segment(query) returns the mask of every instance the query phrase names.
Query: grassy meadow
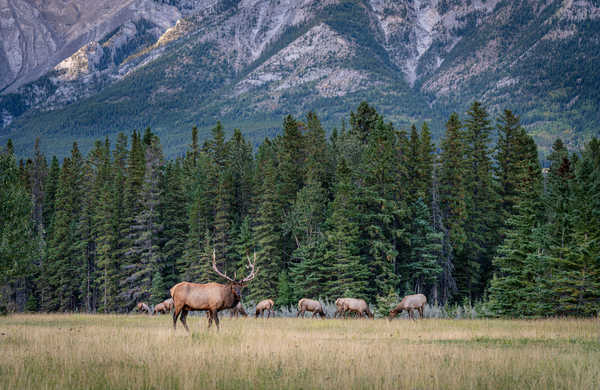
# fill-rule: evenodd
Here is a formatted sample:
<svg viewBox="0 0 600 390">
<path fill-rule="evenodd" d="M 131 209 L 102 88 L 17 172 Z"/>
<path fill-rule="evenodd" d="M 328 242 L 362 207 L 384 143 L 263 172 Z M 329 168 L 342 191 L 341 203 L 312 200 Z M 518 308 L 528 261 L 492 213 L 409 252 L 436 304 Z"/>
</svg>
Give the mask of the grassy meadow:
<svg viewBox="0 0 600 390">
<path fill-rule="evenodd" d="M 221 331 L 206 330 L 207 321 L 204 316 L 188 317 L 191 333 L 186 333 L 180 325 L 173 332 L 170 316 L 53 314 L 49 315 L 12 315 L 0 318 L 0 389 L 102 389 L 106 388 L 185 389 L 289 388 L 294 389 L 330 388 L 345 389 L 363 388 L 424 389 L 600 389 L 600 319 L 504 320 L 462 320 L 430 319 L 411 321 L 404 319 L 388 320 L 332 320 L 277 318 L 268 320 L 249 318 L 231 319 L 222 314 Z"/>
</svg>

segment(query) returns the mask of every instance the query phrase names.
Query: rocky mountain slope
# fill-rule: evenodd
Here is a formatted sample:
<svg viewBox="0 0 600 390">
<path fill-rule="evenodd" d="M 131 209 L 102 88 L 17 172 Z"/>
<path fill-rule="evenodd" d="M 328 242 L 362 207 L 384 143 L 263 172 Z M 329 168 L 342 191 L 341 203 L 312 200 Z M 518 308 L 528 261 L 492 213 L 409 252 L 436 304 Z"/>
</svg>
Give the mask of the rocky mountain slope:
<svg viewBox="0 0 600 390">
<path fill-rule="evenodd" d="M 259 140 L 276 132 L 284 113 L 300 115 L 314 108 L 328 126 L 339 125 L 340 118 L 364 99 L 372 103 L 400 127 L 414 121 L 429 120 L 439 135 L 443 129 L 443 122 L 452 110 L 463 112 L 474 99 L 483 100 L 493 113 L 505 107 L 516 111 L 544 148 L 559 134 L 575 145 L 600 130 L 600 75 L 595 65 L 600 56 L 600 5 L 597 1 L 519 0 L 173 0 L 143 0 L 90 2 L 89 8 L 71 0 L 38 0 L 28 9 L 24 0 L 0 0 L 3 17 L 0 27 L 4 51 L 0 51 L 0 71 L 2 126 L 0 141 L 11 136 L 18 148 L 26 149 L 37 134 L 51 140 L 48 147 L 61 154 L 75 137 L 88 145 L 96 138 L 151 125 L 161 136 L 169 154 L 178 154 L 187 143 L 188 130 L 194 125 L 207 129 L 221 118 L 229 127 L 238 126 L 251 138 Z"/>
</svg>

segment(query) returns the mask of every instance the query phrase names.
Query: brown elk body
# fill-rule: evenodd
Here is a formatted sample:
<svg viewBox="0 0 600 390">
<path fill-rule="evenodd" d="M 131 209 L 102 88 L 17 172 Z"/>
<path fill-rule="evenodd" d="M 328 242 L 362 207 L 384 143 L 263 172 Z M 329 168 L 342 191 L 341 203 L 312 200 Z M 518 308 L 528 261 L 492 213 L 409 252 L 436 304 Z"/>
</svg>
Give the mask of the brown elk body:
<svg viewBox="0 0 600 390">
<path fill-rule="evenodd" d="M 225 274 L 221 273 L 216 266 L 216 255 L 213 250 L 213 268 L 217 274 L 229 280 L 228 284 L 211 283 L 201 284 L 186 282 L 181 282 L 172 287 L 170 291 L 174 303 L 173 326 L 175 330 L 178 317 L 188 332 L 189 330 L 186 321 L 189 311 L 208 311 L 208 327 L 210 328 L 214 319 L 218 331 L 220 327 L 219 323 L 218 312 L 222 310 L 234 308 L 240 302 L 242 290 L 245 286 L 245 283 L 253 279 L 256 274 L 254 267 L 256 262 L 256 256 L 255 254 L 253 264 L 248 257 L 248 266 L 251 270 L 250 275 L 239 281 L 230 278 Z"/>
<path fill-rule="evenodd" d="M 169 312 L 163 301 L 163 303 L 160 303 L 154 306 L 154 309 L 153 314 L 158 314 L 156 313 L 165 314 Z"/>
<path fill-rule="evenodd" d="M 361 299 L 349 298 L 343 298 L 342 306 L 342 310 L 344 314 L 344 318 L 346 318 L 348 313 L 355 312 L 360 318 L 364 315 L 373 319 L 374 317 L 373 313 L 370 310 L 368 305 L 365 300 Z"/>
<path fill-rule="evenodd" d="M 241 301 L 232 309 L 231 310 L 231 317 L 237 317 L 240 315 L 246 317 L 248 316 L 241 302 Z"/>
<path fill-rule="evenodd" d="M 337 307 L 335 314 L 334 312 L 334 317 L 335 319 L 338 315 L 342 315 L 344 312 L 344 301 L 348 298 L 339 298 L 335 300 L 336 309 Z"/>
<path fill-rule="evenodd" d="M 256 307 L 255 314 L 255 318 L 259 318 L 259 314 L 261 317 L 266 310 L 267 312 L 267 318 L 269 318 L 272 313 L 274 305 L 274 301 L 270 299 L 266 299 L 258 303 Z"/>
<path fill-rule="evenodd" d="M 409 318 L 414 318 L 412 311 L 416 309 L 419 313 L 422 319 L 424 315 L 424 307 L 427 301 L 426 297 L 422 294 L 416 294 L 412 295 L 405 296 L 402 300 L 394 309 L 390 311 L 388 320 L 391 320 L 398 314 L 405 310 L 408 312 Z"/>
<path fill-rule="evenodd" d="M 149 307 L 146 303 L 142 302 L 139 302 L 136 306 L 136 310 L 139 312 L 144 312 L 150 315 L 151 311 Z"/>
<path fill-rule="evenodd" d="M 168 312 L 169 312 L 173 309 L 174 305 L 173 299 L 171 298 L 168 299 L 162 302 L 163 306 L 164 304 Z"/>
<path fill-rule="evenodd" d="M 318 313 L 322 318 L 326 318 L 326 315 L 320 302 L 311 299 L 303 298 L 298 301 L 298 312 L 297 317 L 302 315 L 303 319 L 305 311 L 313 312 L 313 319 Z"/>
</svg>

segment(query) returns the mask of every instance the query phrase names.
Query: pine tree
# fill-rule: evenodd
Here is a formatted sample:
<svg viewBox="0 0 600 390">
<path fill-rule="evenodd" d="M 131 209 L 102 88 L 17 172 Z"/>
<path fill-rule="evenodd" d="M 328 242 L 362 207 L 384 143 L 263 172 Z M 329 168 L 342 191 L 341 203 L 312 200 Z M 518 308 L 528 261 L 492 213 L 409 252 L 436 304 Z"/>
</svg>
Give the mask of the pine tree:
<svg viewBox="0 0 600 390">
<path fill-rule="evenodd" d="M 432 197 L 433 180 L 434 158 L 435 147 L 432 141 L 431 135 L 428 124 L 424 122 L 421 128 L 420 138 L 419 161 L 418 169 L 420 181 L 420 190 L 423 200 L 428 207 L 431 207 Z"/>
<path fill-rule="evenodd" d="M 396 149 L 396 135 L 391 124 L 384 124 L 383 119 L 380 118 L 369 136 L 369 141 L 363 153 L 359 179 L 363 184 L 359 189 L 359 212 L 361 216 L 360 229 L 363 235 L 361 239 L 362 243 L 361 253 L 367 258 L 367 262 L 371 276 L 369 286 L 370 297 L 374 297 L 378 291 L 387 291 L 391 288 L 398 288 L 398 280 L 396 275 L 398 251 L 398 241 L 403 239 L 404 234 L 400 228 L 399 221 L 403 213 L 402 208 L 398 202 L 398 170 L 400 166 Z"/>
<path fill-rule="evenodd" d="M 325 193 L 319 181 L 314 178 L 310 178 L 310 182 L 300 190 L 287 218 L 284 223 L 284 231 L 293 237 L 296 247 L 293 253 L 289 273 L 292 283 L 294 293 L 298 299 L 303 296 L 316 297 L 320 294 L 325 295 L 324 287 L 327 275 L 324 271 L 323 257 L 324 241 L 321 226 L 325 218 L 324 214 L 326 199 Z"/>
<path fill-rule="evenodd" d="M 588 316 L 597 314 L 600 310 L 600 218 L 599 213 L 600 202 L 598 196 L 600 188 L 600 142 L 593 138 L 585 147 L 580 159 L 576 161 L 572 169 L 569 165 L 565 150 L 559 143 L 555 145 L 550 172 L 548 196 L 552 205 L 549 224 L 552 241 L 551 249 L 553 254 L 553 273 L 551 281 L 555 299 L 556 314 L 567 315 Z M 557 170 L 555 165 L 559 165 Z"/>
<path fill-rule="evenodd" d="M 442 238 L 441 234 L 435 232 L 431 223 L 431 213 L 423 199 L 419 198 L 410 206 L 411 212 L 411 222 L 408 228 L 409 242 L 408 246 L 409 248 L 408 255 L 401 267 L 400 272 L 406 285 L 410 286 L 411 291 L 415 293 L 423 293 L 430 290 L 433 286 L 442 270 L 438 262 L 438 258 L 441 254 L 442 249 L 441 244 Z"/>
<path fill-rule="evenodd" d="M 0 211 L 0 285 L 8 288 L 9 296 L 2 296 L 7 290 L 3 288 L 0 292 L 0 300 L 4 303 L 9 302 L 14 310 L 23 310 L 27 300 L 32 296 L 32 282 L 37 270 L 33 260 L 40 257 L 38 237 L 34 231 L 34 225 L 31 218 L 32 212 L 31 196 L 20 179 L 18 169 L 13 151 L 9 144 L 5 150 L 0 150 Z"/>
<path fill-rule="evenodd" d="M 231 217 L 232 225 L 238 227 L 241 222 L 250 212 L 252 197 L 252 192 L 254 161 L 254 157 L 252 151 L 252 147 L 244 138 L 239 129 L 235 129 L 233 136 L 228 143 L 228 155 L 226 164 L 231 178 Z"/>
<path fill-rule="evenodd" d="M 186 202 L 186 198 L 183 187 L 182 168 L 178 160 L 174 163 L 168 163 L 163 176 L 160 203 L 160 218 L 164 227 L 160 235 L 162 259 L 163 260 L 162 267 L 161 282 L 165 291 L 179 281 L 179 274 L 177 270 L 177 262 L 183 255 L 185 247 L 185 242 L 188 231 L 186 208 L 182 207 Z M 156 285 L 157 282 L 152 282 Z"/>
<path fill-rule="evenodd" d="M 152 136 L 151 144 L 146 149 L 144 176 L 141 196 L 142 208 L 135 218 L 132 228 L 132 245 L 130 249 L 130 257 L 134 260 L 127 265 L 128 275 L 126 281 L 129 287 L 126 292 L 127 306 L 132 307 L 139 300 L 155 300 L 151 293 L 153 275 L 160 271 L 161 256 L 159 243 L 159 235 L 162 228 L 159 218 L 160 183 L 162 172 L 163 160 L 160 142 L 156 136 Z"/>
<path fill-rule="evenodd" d="M 47 275 L 49 286 L 49 294 L 42 307 L 44 311 L 65 310 L 72 310 L 74 305 L 73 296 L 77 293 L 73 292 L 72 279 L 76 276 L 71 262 L 73 239 L 71 220 L 73 213 L 72 193 L 71 159 L 65 158 L 62 165 L 57 189 L 55 211 L 52 229 L 53 233 L 48 246 L 48 258 L 42 269 L 43 274 Z"/>
<path fill-rule="evenodd" d="M 360 255 L 359 241 L 360 237 L 358 219 L 358 211 L 356 201 L 356 195 L 352 181 L 352 174 L 345 161 L 341 158 L 336 171 L 336 177 L 335 198 L 331 205 L 331 214 L 327 222 L 328 230 L 326 234 L 327 240 L 326 244 L 325 263 L 331 268 L 326 271 L 332 276 L 327 286 L 328 296 L 332 298 L 339 297 L 346 293 L 353 297 L 368 299 L 368 286 L 369 272 L 366 264 Z"/>
<path fill-rule="evenodd" d="M 375 108 L 370 106 L 365 102 L 361 102 L 358 107 L 356 113 L 351 112 L 350 117 L 350 124 L 351 126 L 350 133 L 356 136 L 359 142 L 363 144 L 367 143 L 371 132 L 374 130 L 377 123 L 380 119 L 380 117 Z"/>
<path fill-rule="evenodd" d="M 496 207 L 497 195 L 493 176 L 491 155 L 489 146 L 492 127 L 486 109 L 476 100 L 467 113 L 464 136 L 465 142 L 466 168 L 465 173 L 467 194 L 466 203 L 468 212 L 465 226 L 466 238 L 464 249 L 456 258 L 455 273 L 460 296 L 464 298 L 473 299 L 481 296 L 491 270 L 491 260 L 494 254 L 498 238 L 496 232 L 499 222 L 499 218 Z"/>
<path fill-rule="evenodd" d="M 446 133 L 444 138 L 441 143 L 441 148 L 439 176 L 439 189 L 440 203 L 442 214 L 442 218 L 449 233 L 449 238 L 453 248 L 457 252 L 461 252 L 466 239 L 465 226 L 467 216 L 466 203 L 465 162 L 464 137 L 461 130 L 462 126 L 457 114 L 453 113 L 446 124 Z"/>
<path fill-rule="evenodd" d="M 256 224 L 253 231 L 257 247 L 257 266 L 260 267 L 259 274 L 250 287 L 250 298 L 256 301 L 264 299 L 268 296 L 272 296 L 276 291 L 276 284 L 279 272 L 283 269 L 281 246 L 282 238 L 281 223 L 282 219 L 281 214 L 282 209 L 277 190 L 277 180 L 275 152 L 271 143 L 267 140 L 260 147 L 257 159 L 258 163 L 257 175 L 261 175 L 260 186 L 258 193 L 258 205 L 256 218 L 254 218 Z"/>
<path fill-rule="evenodd" d="M 183 255 L 177 262 L 176 267 L 181 280 L 199 282 L 206 279 L 208 276 L 204 274 L 203 268 L 198 269 L 198 262 L 203 263 L 202 256 L 207 250 L 212 256 L 212 236 L 210 233 L 210 228 L 212 223 L 213 199 L 209 173 L 211 164 L 210 159 L 206 153 L 200 151 L 196 165 L 192 170 L 192 176 L 187 185 L 189 189 L 189 203 L 187 208 L 188 222 L 188 230 L 185 241 L 185 247 Z"/>
<path fill-rule="evenodd" d="M 133 240 L 134 234 L 132 227 L 135 223 L 135 218 L 142 212 L 142 199 L 141 195 L 145 172 L 145 160 L 144 149 L 139 134 L 135 130 L 132 135 L 131 149 L 130 149 L 127 161 L 127 167 L 123 205 L 123 215 L 118 230 L 117 236 L 119 237 L 117 258 L 119 258 L 120 274 L 119 279 L 120 283 L 118 299 L 119 305 L 123 308 L 127 308 L 132 304 L 130 291 L 134 286 L 130 278 L 137 259 L 133 254 L 131 249 L 134 244 Z"/>
<path fill-rule="evenodd" d="M 116 307 L 116 297 L 118 293 L 118 283 L 116 279 L 118 271 L 117 266 L 116 237 L 117 229 L 119 225 L 117 212 L 115 198 L 117 194 L 115 190 L 115 170 L 111 162 L 108 139 L 102 148 L 97 148 L 90 157 L 95 162 L 97 171 L 92 195 L 94 200 L 93 231 L 94 236 L 97 273 L 95 283 L 98 290 L 97 304 L 102 312 L 114 311 Z"/>
<path fill-rule="evenodd" d="M 547 282 L 549 275 L 549 259 L 545 253 L 544 212 L 542 200 L 542 188 L 543 184 L 540 166 L 537 159 L 523 159 L 513 168 L 515 176 L 513 192 L 515 203 L 508 218 L 506 236 L 503 243 L 498 247 L 498 254 L 494 259 L 495 275 L 491 282 L 489 302 L 490 309 L 499 316 L 536 316 L 552 314 L 551 295 Z M 517 160 L 523 156 L 514 156 Z"/>
</svg>

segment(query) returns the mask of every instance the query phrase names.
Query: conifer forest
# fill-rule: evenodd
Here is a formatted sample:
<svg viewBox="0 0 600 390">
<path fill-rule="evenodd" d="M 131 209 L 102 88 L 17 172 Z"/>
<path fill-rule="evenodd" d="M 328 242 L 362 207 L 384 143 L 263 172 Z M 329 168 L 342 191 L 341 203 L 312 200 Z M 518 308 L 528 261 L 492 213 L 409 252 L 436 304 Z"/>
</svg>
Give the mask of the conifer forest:
<svg viewBox="0 0 600 390">
<path fill-rule="evenodd" d="M 191 130 L 186 155 L 169 160 L 163 156 L 160 139 L 149 129 L 119 135 L 116 140 L 99 140 L 86 156 L 73 144 L 71 155 L 62 161 L 40 153 L 41 138 L 27 160 L 18 160 L 10 141 L 0 148 L 0 304 L 4 311 L 77 312 L 123 313 L 131 311 L 140 300 L 154 305 L 169 297 L 169 288 L 181 281 L 204 282 L 220 280 L 211 267 L 214 249 L 218 267 L 229 275 L 245 275 L 247 258 L 256 252 L 258 275 L 244 291 L 245 302 L 273 298 L 277 306 L 293 305 L 302 297 L 333 300 L 344 295 L 363 299 L 374 306 L 390 308 L 390 301 L 411 293 L 424 293 L 431 304 L 480 303 L 490 315 L 512 317 L 597 316 L 600 311 L 600 140 L 591 138 L 582 150 L 572 151 L 557 139 L 543 169 L 535 143 L 509 109 L 494 117 L 476 101 L 465 114 L 450 114 L 440 142 L 435 145 L 426 122 L 402 129 L 393 126 L 369 104 L 361 103 L 338 128 L 326 132 L 315 113 L 284 118 L 280 135 L 253 146 L 238 129 L 229 137 L 219 122 L 203 144 L 195 128 Z"/>
</svg>

